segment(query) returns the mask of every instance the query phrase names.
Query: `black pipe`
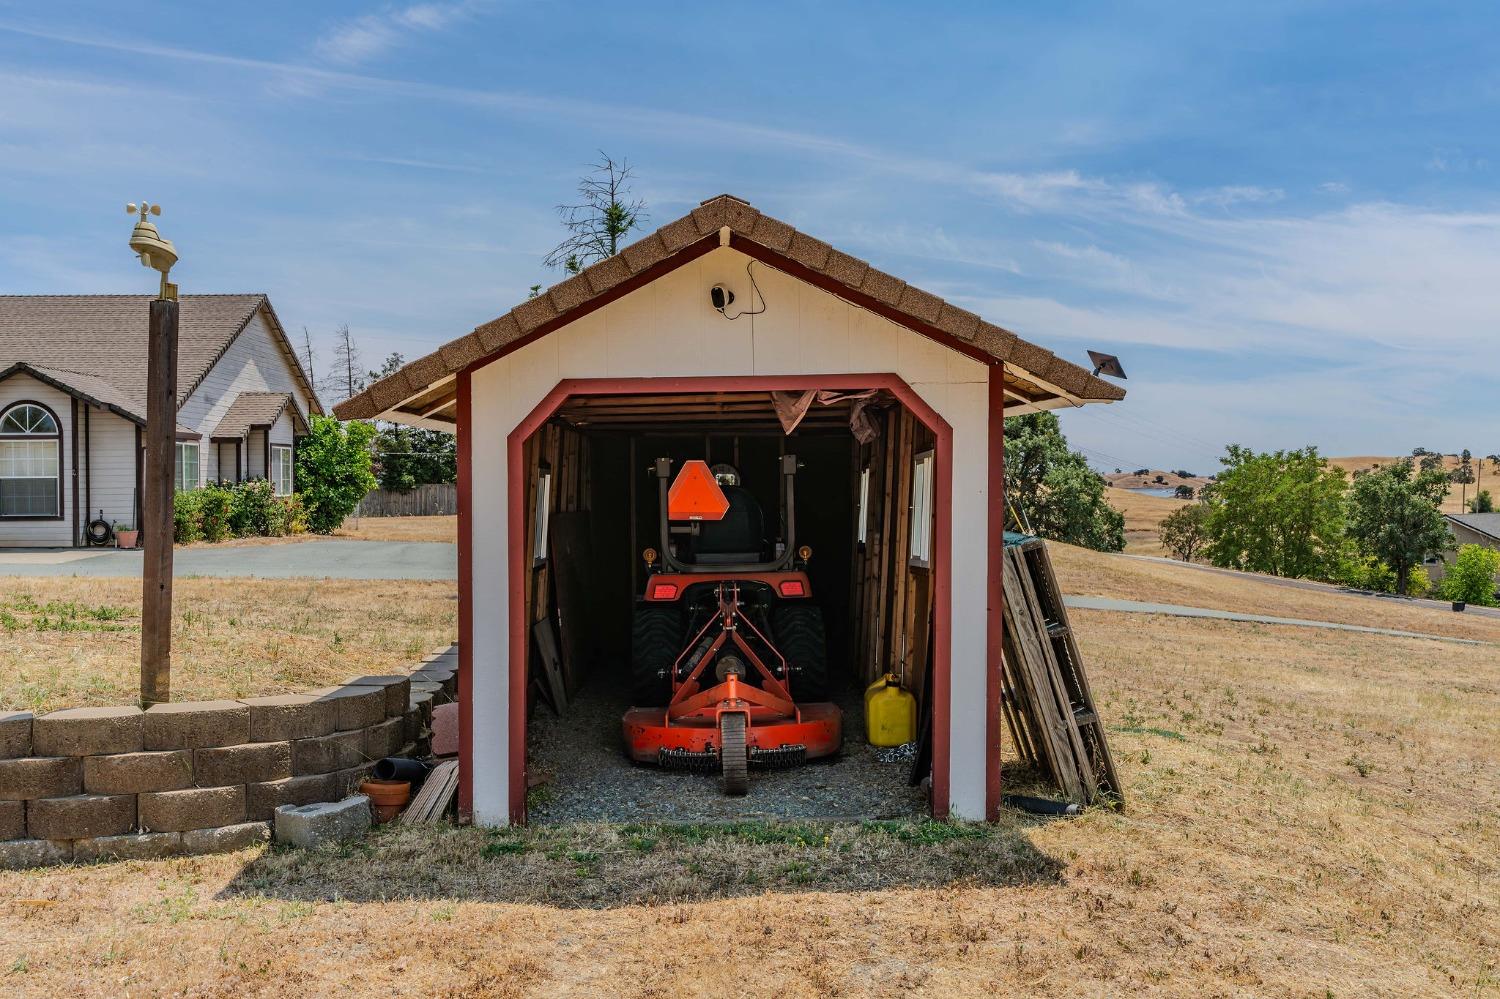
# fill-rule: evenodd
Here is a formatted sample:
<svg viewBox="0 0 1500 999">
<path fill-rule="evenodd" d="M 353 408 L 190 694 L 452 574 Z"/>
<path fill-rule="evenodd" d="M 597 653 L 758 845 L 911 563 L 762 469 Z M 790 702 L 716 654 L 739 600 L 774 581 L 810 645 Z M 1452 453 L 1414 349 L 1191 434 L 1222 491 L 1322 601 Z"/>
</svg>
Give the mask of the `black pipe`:
<svg viewBox="0 0 1500 999">
<path fill-rule="evenodd" d="M 1002 801 L 1005 806 L 1040 815 L 1077 815 L 1080 811 L 1079 806 L 1074 803 L 1020 795 L 1004 795 Z"/>
<path fill-rule="evenodd" d="M 411 759 L 398 757 L 388 757 L 377 762 L 372 770 L 375 779 L 409 781 L 414 788 L 424 782 L 433 767 L 429 763 Z"/>
</svg>

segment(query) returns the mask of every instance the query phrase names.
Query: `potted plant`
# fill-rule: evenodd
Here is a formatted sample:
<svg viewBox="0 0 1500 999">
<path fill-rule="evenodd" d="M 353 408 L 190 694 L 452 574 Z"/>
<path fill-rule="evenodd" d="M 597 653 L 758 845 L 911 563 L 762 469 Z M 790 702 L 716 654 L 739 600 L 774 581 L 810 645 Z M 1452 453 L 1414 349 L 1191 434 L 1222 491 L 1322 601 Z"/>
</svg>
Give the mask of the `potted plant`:
<svg viewBox="0 0 1500 999">
<path fill-rule="evenodd" d="M 116 522 L 113 526 L 117 547 L 121 549 L 133 549 L 138 546 L 139 530 L 130 528 L 128 525 Z"/>
</svg>

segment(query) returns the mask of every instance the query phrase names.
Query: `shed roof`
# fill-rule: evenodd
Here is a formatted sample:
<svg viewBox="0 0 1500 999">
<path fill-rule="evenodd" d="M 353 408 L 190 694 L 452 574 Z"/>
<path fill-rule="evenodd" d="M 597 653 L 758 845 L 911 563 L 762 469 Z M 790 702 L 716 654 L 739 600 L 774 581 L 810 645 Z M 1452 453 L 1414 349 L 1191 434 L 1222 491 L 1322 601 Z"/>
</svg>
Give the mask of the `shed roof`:
<svg viewBox="0 0 1500 999">
<path fill-rule="evenodd" d="M 258 392 L 243 392 L 238 394 L 210 436 L 212 440 L 242 440 L 252 428 L 271 426 L 290 405 L 292 409 L 294 422 L 301 428 L 305 428 L 305 422 L 295 407 L 290 393 Z"/>
<path fill-rule="evenodd" d="M 1007 364 L 1007 395 L 1019 403 L 1040 407 L 1114 401 L 1124 397 L 1124 390 L 974 314 L 903 281 L 759 211 L 741 199 L 725 194 L 704 201 L 698 208 L 628 246 L 616 256 L 601 260 L 438 350 L 411 363 L 334 408 L 340 419 L 386 418 L 398 421 L 454 421 L 452 376 L 463 369 L 535 340 L 718 246 L 727 245 L 962 352 Z"/>
</svg>

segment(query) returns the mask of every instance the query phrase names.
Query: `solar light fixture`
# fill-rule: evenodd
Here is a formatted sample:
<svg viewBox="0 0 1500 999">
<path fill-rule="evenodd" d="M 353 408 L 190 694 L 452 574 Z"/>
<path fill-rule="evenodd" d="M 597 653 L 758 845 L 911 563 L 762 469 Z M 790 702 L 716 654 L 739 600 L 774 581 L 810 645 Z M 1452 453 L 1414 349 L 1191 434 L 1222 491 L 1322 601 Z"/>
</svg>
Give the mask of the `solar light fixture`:
<svg viewBox="0 0 1500 999">
<path fill-rule="evenodd" d="M 1095 377 L 1102 373 L 1109 376 L 1123 379 L 1127 377 L 1117 356 L 1098 352 L 1090 349 L 1087 353 L 1094 366 L 1092 372 Z"/>
</svg>

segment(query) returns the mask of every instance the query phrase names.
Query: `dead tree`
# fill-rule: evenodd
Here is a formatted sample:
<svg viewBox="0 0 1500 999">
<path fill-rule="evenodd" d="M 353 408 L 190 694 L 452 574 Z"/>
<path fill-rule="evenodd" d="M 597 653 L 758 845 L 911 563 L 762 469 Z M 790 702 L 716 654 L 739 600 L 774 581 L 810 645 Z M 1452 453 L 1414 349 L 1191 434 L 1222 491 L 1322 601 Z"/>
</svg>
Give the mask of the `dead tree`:
<svg viewBox="0 0 1500 999">
<path fill-rule="evenodd" d="M 613 256 L 619 251 L 622 238 L 647 220 L 644 200 L 631 197 L 630 187 L 633 171 L 625 160 L 615 161 L 601 150 L 599 162 L 592 165 L 592 172 L 581 179 L 578 188 L 580 198 L 577 203 L 558 205 L 557 210 L 569 235 L 543 259 L 547 267 L 562 267 L 568 274 L 575 274 L 593 262 Z"/>
</svg>

